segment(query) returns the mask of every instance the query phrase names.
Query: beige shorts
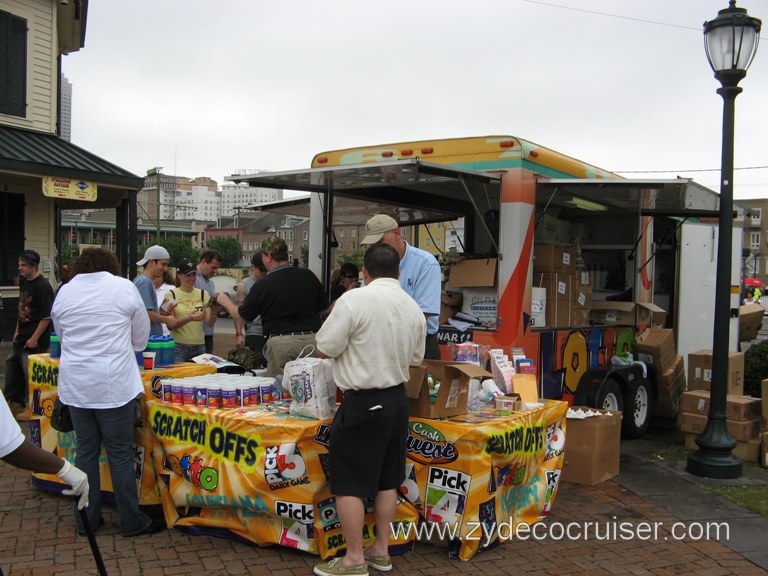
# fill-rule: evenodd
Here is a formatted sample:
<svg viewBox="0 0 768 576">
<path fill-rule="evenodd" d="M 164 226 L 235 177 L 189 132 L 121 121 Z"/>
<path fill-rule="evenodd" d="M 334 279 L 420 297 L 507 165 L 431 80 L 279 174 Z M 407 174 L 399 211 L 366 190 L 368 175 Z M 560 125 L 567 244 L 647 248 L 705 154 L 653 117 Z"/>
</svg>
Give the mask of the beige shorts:
<svg viewBox="0 0 768 576">
<path fill-rule="evenodd" d="M 277 335 L 269 337 L 263 349 L 264 355 L 267 361 L 267 377 L 273 377 L 283 374 L 283 370 L 286 363 L 297 358 L 306 347 L 303 356 L 316 356 L 316 334 L 310 334 L 284 335 Z"/>
</svg>

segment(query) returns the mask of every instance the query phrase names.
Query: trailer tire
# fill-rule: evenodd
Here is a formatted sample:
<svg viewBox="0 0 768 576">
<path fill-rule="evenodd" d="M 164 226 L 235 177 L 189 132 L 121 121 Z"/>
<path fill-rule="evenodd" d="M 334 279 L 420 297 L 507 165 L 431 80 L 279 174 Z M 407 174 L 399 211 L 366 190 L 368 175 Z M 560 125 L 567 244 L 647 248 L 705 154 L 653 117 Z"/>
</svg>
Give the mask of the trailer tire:
<svg viewBox="0 0 768 576">
<path fill-rule="evenodd" d="M 634 439 L 642 437 L 647 430 L 650 422 L 652 405 L 652 392 L 650 382 L 644 378 L 640 378 L 626 383 L 624 391 L 624 403 L 625 409 L 622 420 L 622 437 L 630 439 Z"/>
<path fill-rule="evenodd" d="M 617 381 L 612 378 L 608 378 L 598 390 L 592 406 L 599 409 L 615 411 L 623 411 L 624 405 L 624 399 L 621 387 Z"/>
</svg>

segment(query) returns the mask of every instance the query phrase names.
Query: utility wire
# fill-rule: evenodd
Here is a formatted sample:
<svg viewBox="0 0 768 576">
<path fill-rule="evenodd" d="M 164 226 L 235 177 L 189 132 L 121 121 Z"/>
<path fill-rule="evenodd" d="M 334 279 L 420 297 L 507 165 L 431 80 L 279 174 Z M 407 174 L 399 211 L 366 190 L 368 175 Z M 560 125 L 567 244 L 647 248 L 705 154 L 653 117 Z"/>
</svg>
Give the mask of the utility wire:
<svg viewBox="0 0 768 576">
<path fill-rule="evenodd" d="M 664 170 L 611 170 L 616 173 L 671 173 L 675 172 L 679 173 L 688 172 L 716 172 L 721 170 L 721 168 L 711 168 L 707 169 L 686 169 Z M 749 170 L 768 169 L 768 166 L 749 166 L 745 167 L 737 167 L 733 170 Z"/>
</svg>

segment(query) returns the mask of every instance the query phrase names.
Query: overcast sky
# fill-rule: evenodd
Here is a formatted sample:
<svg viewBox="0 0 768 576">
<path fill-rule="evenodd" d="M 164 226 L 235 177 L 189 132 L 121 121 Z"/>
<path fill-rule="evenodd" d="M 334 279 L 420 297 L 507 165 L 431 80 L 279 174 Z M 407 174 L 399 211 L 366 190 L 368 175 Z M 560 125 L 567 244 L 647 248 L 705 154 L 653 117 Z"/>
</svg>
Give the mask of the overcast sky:
<svg viewBox="0 0 768 576">
<path fill-rule="evenodd" d="M 519 137 L 629 177 L 689 177 L 718 191 L 722 133 L 722 100 L 704 52 L 702 24 L 728 5 L 728 0 L 471 0 L 322 0 L 90 0 L 84 49 L 63 58 L 63 70 L 73 85 L 72 142 L 142 177 L 153 166 L 164 166 L 164 173 L 190 177 L 207 176 L 223 184 L 225 176 L 244 169 L 288 170 L 309 167 L 313 154 L 333 149 L 413 140 L 506 134 Z M 735 167 L 734 180 L 735 198 L 768 198 L 768 42 L 763 43 L 741 87 L 745 90 L 736 100 Z M 768 0 L 747 0 L 737 3 L 768 25 Z"/>
</svg>

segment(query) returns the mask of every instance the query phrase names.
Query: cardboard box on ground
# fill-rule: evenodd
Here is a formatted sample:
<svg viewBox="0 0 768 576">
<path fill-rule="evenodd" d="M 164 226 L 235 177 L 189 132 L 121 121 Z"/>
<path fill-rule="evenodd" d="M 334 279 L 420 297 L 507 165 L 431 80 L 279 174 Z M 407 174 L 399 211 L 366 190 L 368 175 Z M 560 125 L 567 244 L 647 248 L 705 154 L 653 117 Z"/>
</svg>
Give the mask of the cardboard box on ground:
<svg viewBox="0 0 768 576">
<path fill-rule="evenodd" d="M 597 410 L 583 407 L 580 409 L 603 413 L 603 415 L 583 419 L 567 418 L 566 423 L 564 466 L 562 472 L 562 481 L 594 486 L 619 474 L 621 426 L 622 413 Z"/>
<path fill-rule="evenodd" d="M 482 324 L 492 326 L 497 325 L 498 303 L 498 290 L 496 284 L 497 258 L 485 258 L 473 260 L 461 260 L 451 265 L 446 290 L 460 289 L 462 293 L 461 311 L 465 313 L 478 318 Z"/>
<path fill-rule="evenodd" d="M 712 375 L 712 350 L 708 349 L 704 349 L 693 353 L 689 353 L 688 358 L 688 390 L 710 390 Z M 739 395 L 743 395 L 744 371 L 744 352 L 730 352 L 729 355 L 727 389 L 727 394 Z"/>
<path fill-rule="evenodd" d="M 760 464 L 764 467 L 768 467 L 768 432 L 763 432 L 761 435 Z"/>
<path fill-rule="evenodd" d="M 759 437 L 746 441 L 737 441 L 737 446 L 732 450 L 733 455 L 744 461 L 751 462 L 760 462 L 761 458 L 761 441 Z M 695 433 L 685 432 L 684 448 L 691 450 L 696 450 L 699 448 L 695 441 L 699 433 Z M 762 452 L 766 451 L 763 447 Z"/>
</svg>

